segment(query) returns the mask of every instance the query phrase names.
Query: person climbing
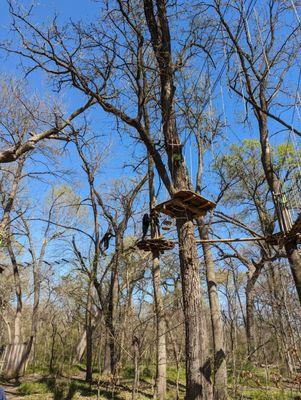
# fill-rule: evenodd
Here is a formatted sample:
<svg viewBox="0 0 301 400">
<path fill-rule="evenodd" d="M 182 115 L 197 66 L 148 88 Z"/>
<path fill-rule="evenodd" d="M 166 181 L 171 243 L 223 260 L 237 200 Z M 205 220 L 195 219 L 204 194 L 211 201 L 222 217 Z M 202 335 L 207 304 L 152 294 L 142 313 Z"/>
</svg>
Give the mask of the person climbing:
<svg viewBox="0 0 301 400">
<path fill-rule="evenodd" d="M 146 236 L 148 232 L 150 224 L 150 218 L 148 214 L 146 213 L 145 213 L 142 220 L 142 231 L 143 235 L 142 236 L 142 240 L 145 239 Z"/>
<path fill-rule="evenodd" d="M 158 213 L 153 209 L 152 208 L 150 217 L 153 227 L 154 231 L 154 235 L 157 239 L 158 238 L 161 236 L 160 229 L 160 225 Z"/>
</svg>

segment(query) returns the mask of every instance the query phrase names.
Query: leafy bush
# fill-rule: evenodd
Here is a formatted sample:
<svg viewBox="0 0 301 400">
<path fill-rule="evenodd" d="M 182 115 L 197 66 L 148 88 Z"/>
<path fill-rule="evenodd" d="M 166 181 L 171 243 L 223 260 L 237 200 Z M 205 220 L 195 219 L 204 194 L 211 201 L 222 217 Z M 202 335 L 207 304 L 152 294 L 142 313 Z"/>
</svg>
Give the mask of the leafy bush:
<svg viewBox="0 0 301 400">
<path fill-rule="evenodd" d="M 24 382 L 23 384 L 22 382 L 18 389 L 18 394 L 23 395 L 42 394 L 49 393 L 49 389 L 47 383 L 45 382 Z"/>
</svg>

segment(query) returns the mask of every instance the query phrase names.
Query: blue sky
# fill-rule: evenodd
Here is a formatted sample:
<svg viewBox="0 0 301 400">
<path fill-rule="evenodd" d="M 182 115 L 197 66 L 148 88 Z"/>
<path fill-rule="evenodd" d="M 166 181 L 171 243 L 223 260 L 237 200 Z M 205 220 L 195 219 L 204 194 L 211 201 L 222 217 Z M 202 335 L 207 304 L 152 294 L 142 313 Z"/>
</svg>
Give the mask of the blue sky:
<svg viewBox="0 0 301 400">
<path fill-rule="evenodd" d="M 129 140 L 125 134 L 122 147 L 120 144 L 120 139 L 114 130 L 114 124 L 112 124 L 112 119 L 108 119 L 100 107 L 94 107 L 87 115 L 95 132 L 108 135 L 100 145 L 104 147 L 110 142 L 112 150 L 103 167 L 99 179 L 102 185 L 104 193 L 108 192 L 110 188 L 110 182 L 132 172 L 130 168 L 125 170 L 122 168 L 124 163 L 129 163 L 131 154 L 134 150 L 133 142 Z M 94 18 L 101 11 L 98 3 L 84 0 L 78 1 L 65 0 L 59 1 L 49 1 L 41 0 L 33 13 L 34 19 L 40 23 L 47 23 L 55 13 L 59 13 L 59 20 L 61 24 L 71 19 L 75 21 L 82 19 L 88 21 Z M 77 189 L 85 198 L 88 189 L 86 184 L 85 176 L 80 166 L 80 162 L 78 157 L 72 146 L 68 146 L 68 150 L 62 158 L 61 169 L 74 169 L 75 174 L 71 177 L 71 183 L 76 181 L 79 185 Z M 1 53 L 0 73 L 10 74 L 22 79 L 24 74 L 20 64 L 20 57 L 12 55 L 7 56 Z M 29 90 L 33 93 L 38 93 L 42 98 L 47 93 L 51 94 L 51 89 L 48 84 L 44 73 L 37 71 L 27 77 Z M 34 180 L 30 181 L 30 195 L 34 203 L 40 205 L 50 189 L 53 181 L 56 185 L 56 179 L 50 179 L 49 184 Z M 0 0 L 1 19 L 0 20 L 0 40 L 6 40 L 12 36 L 9 29 L 10 19 L 6 0 Z M 54 96 L 63 97 L 66 110 L 71 112 L 78 106 L 83 104 L 86 100 L 74 90 L 65 90 L 63 95 L 59 94 Z M 40 229 L 42 229 L 42 224 L 36 221 L 36 239 L 39 240 Z M 33 3 L 29 1 L 23 1 L 22 4 L 26 8 Z M 28 171 L 32 169 L 32 164 L 28 161 L 27 166 Z M 53 254 L 57 257 L 56 245 L 54 244 Z M 37 166 L 34 170 L 41 170 L 41 166 Z M 70 176 L 65 178 L 70 184 Z M 141 147 L 137 154 L 141 154 L 141 149 L 145 150 Z M 66 183 L 66 182 L 58 182 L 59 185 Z M 104 231 L 107 226 L 104 223 Z M 38 156 L 34 157 L 39 160 Z"/>
<path fill-rule="evenodd" d="M 216 110 L 226 118 L 230 126 L 224 130 L 222 139 L 207 156 L 207 160 L 214 159 L 217 155 L 226 150 L 230 142 L 239 143 L 245 138 L 258 138 L 257 127 L 248 129 L 237 122 L 244 113 L 245 105 L 243 101 L 236 98 L 234 94 L 229 93 L 224 80 L 222 79 L 216 90 L 216 98 L 213 103 Z M 99 132 L 109 132 L 112 142 L 112 154 L 108 159 L 101 177 L 102 182 L 109 182 L 113 179 L 119 178 L 124 173 L 131 174 L 131 169 L 122 170 L 123 164 L 130 161 L 134 143 L 125 134 L 122 146 L 110 118 L 101 111 L 100 107 L 96 107 L 89 114 L 94 129 Z M 34 20 L 39 23 L 48 23 L 55 12 L 59 13 L 59 22 L 63 24 L 71 19 L 75 21 L 82 19 L 86 21 L 94 20 L 100 13 L 101 3 L 86 0 L 74 1 L 69 0 L 53 1 L 40 0 L 34 12 Z M 44 73 L 36 72 L 28 77 L 29 88 L 43 95 L 51 90 L 47 83 Z M 0 0 L 1 19 L 0 24 L 0 40 L 10 37 L 9 27 L 10 19 L 6 0 Z M 22 70 L 18 67 L 20 59 L 14 55 L 7 58 L 2 58 L 0 69 L 1 73 L 10 73 L 22 77 Z M 206 162 L 204 182 L 206 187 L 204 193 L 208 197 L 215 197 L 217 189 L 214 180 L 214 176 L 210 170 L 210 163 Z M 186 147 L 185 153 L 188 169 L 196 173 L 196 160 L 194 142 L 191 137 Z M 72 110 L 83 101 L 76 91 L 71 90 L 64 93 L 64 100 L 67 110 Z M 67 169 L 73 167 L 79 162 L 77 156 L 70 150 L 69 154 L 63 158 L 62 167 Z M 31 188 L 34 199 L 39 202 L 41 193 L 48 191 L 47 186 L 33 181 Z M 81 168 L 76 168 L 76 179 L 82 183 L 82 175 Z M 136 155 L 141 156 L 145 150 L 141 145 L 136 148 Z M 26 8 L 33 2 L 25 0 L 20 3 Z M 167 195 L 166 190 L 161 189 L 161 200 L 165 199 Z M 274 143 L 278 143 L 282 140 L 279 135 L 273 138 Z M 291 77 L 292 85 L 296 80 L 295 72 Z M 87 189 L 83 184 L 82 193 Z M 277 127 L 272 122 L 271 127 Z"/>
</svg>

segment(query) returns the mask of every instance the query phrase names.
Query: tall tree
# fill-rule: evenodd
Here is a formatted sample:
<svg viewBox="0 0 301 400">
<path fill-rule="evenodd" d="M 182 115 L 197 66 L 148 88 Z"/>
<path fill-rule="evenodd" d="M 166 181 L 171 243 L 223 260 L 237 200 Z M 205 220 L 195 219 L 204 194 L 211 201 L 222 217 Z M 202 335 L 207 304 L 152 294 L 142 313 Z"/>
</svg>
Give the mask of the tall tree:
<svg viewBox="0 0 301 400">
<path fill-rule="evenodd" d="M 166 336 L 166 329 L 167 331 L 165 316 L 163 298 L 161 288 L 160 251 L 156 248 L 152 248 L 152 275 L 154 296 L 156 319 L 156 343 L 157 347 L 156 352 L 156 380 L 155 397 L 160 400 L 164 400 L 166 396 L 167 374 L 167 359 Z M 148 169 L 149 191 L 149 209 L 151 221 L 150 220 L 151 238 L 159 238 L 160 234 L 158 226 L 158 216 L 154 212 L 156 200 L 155 196 L 153 163 L 151 158 L 148 156 Z"/>
<path fill-rule="evenodd" d="M 112 115 L 129 128 L 134 129 L 152 157 L 159 175 L 171 196 L 175 191 L 192 188 L 187 171 L 180 137 L 177 127 L 175 79 L 178 66 L 187 63 L 193 53 L 190 41 L 179 44 L 181 50 L 173 51 L 167 4 L 165 0 L 139 2 L 139 7 L 132 1 L 125 2 L 119 1 L 108 5 L 109 12 L 105 14 L 103 25 L 92 25 L 85 27 L 81 24 L 73 24 L 69 26 L 74 35 L 81 38 L 74 48 L 66 43 L 65 32 L 60 31 L 56 23 L 49 28 L 49 32 L 56 31 L 54 39 L 52 34 L 44 33 L 30 22 L 30 16 L 26 16 L 11 5 L 11 14 L 15 21 L 15 26 L 22 25 L 18 30 L 22 35 L 23 48 L 14 51 L 33 62 L 40 69 L 47 63 L 47 71 L 59 84 L 68 83 L 97 102 L 104 111 Z M 193 217 L 188 214 L 186 220 L 179 216 L 176 220 L 179 243 L 186 336 L 186 396 L 190 399 L 210 399 L 212 395 L 210 364 L 207 354 L 207 334 L 202 306 L 202 294 L 200 282 L 198 253 L 194 233 Z M 145 104 L 151 103 L 161 118 L 164 156 L 167 160 L 167 169 L 160 153 L 162 146 L 157 145 L 152 126 L 147 127 L 143 122 Z M 127 82 L 133 94 L 131 107 L 123 102 L 126 94 L 118 82 L 119 72 Z M 118 28 L 121 22 L 123 26 L 122 31 Z M 133 108 L 137 113 L 132 116 Z M 121 66 L 117 60 L 123 60 Z M 24 33 L 29 28 L 29 34 Z M 118 33 L 116 38 L 115 28 Z"/>
<path fill-rule="evenodd" d="M 287 7 L 287 4 L 277 0 L 273 0 L 259 7 L 259 11 L 245 8 L 244 1 L 240 1 L 236 7 L 225 8 L 220 0 L 215 0 L 213 6 L 218 16 L 222 29 L 222 37 L 227 55 L 227 61 L 233 70 L 232 74 L 229 78 L 229 87 L 251 108 L 258 127 L 261 149 L 261 161 L 270 192 L 273 196 L 273 200 L 279 224 L 284 234 L 288 233 L 291 228 L 290 223 L 290 215 L 288 206 L 284 201 L 283 182 L 276 173 L 270 142 L 270 132 L 272 128 L 272 122 L 277 122 L 280 126 L 293 134 L 301 133 L 284 119 L 277 115 L 287 103 L 285 96 L 288 71 L 294 72 L 294 66 L 299 54 L 300 46 L 300 22 L 295 20 L 294 7 Z M 298 249 L 296 236 L 285 240 L 285 248 L 295 282 L 297 292 L 301 303 L 301 256 Z M 229 19 L 229 9 L 237 17 Z M 288 27 L 285 21 L 291 21 Z M 283 203 L 282 208 L 279 203 Z"/>
</svg>

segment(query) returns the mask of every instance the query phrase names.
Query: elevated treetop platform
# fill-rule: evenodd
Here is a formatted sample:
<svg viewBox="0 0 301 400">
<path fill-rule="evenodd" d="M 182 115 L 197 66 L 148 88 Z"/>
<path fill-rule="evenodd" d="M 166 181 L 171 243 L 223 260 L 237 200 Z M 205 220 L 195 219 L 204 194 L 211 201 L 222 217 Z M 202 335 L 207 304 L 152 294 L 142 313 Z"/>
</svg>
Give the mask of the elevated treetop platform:
<svg viewBox="0 0 301 400">
<path fill-rule="evenodd" d="M 301 235 L 301 212 L 298 216 L 297 220 L 294 223 L 292 227 L 292 228 L 289 233 L 291 234 L 289 235 Z"/>
<path fill-rule="evenodd" d="M 175 247 L 175 243 L 173 241 L 166 239 L 161 236 L 161 237 L 156 238 L 144 239 L 140 240 L 137 244 L 137 247 L 141 250 L 147 251 L 151 251 L 156 250 L 162 253 L 166 250 L 170 250 L 174 248 Z"/>
<path fill-rule="evenodd" d="M 290 234 L 290 233 L 285 235 L 281 232 L 277 232 L 279 233 L 276 233 L 267 237 L 266 238 L 266 242 L 269 244 L 273 245 L 277 245 L 281 247 L 283 247 L 285 242 L 292 241 L 294 240 L 295 241 L 299 244 L 301 244 L 301 235 L 300 233 L 294 234 Z"/>
<path fill-rule="evenodd" d="M 173 218 L 180 217 L 181 215 L 189 213 L 191 215 L 196 218 L 205 215 L 209 211 L 215 208 L 216 204 L 209 200 L 194 192 L 187 190 L 181 190 L 183 191 L 176 192 L 171 199 L 165 202 L 159 204 L 154 208 L 158 212 L 163 213 Z"/>
<path fill-rule="evenodd" d="M 295 240 L 298 242 L 296 243 L 301 243 L 301 215 L 300 213 L 297 219 L 294 223 L 290 230 L 287 233 L 281 232 L 276 233 L 267 237 L 266 239 L 267 243 L 271 244 L 272 245 L 278 245 L 283 246 L 285 242 Z"/>
</svg>

